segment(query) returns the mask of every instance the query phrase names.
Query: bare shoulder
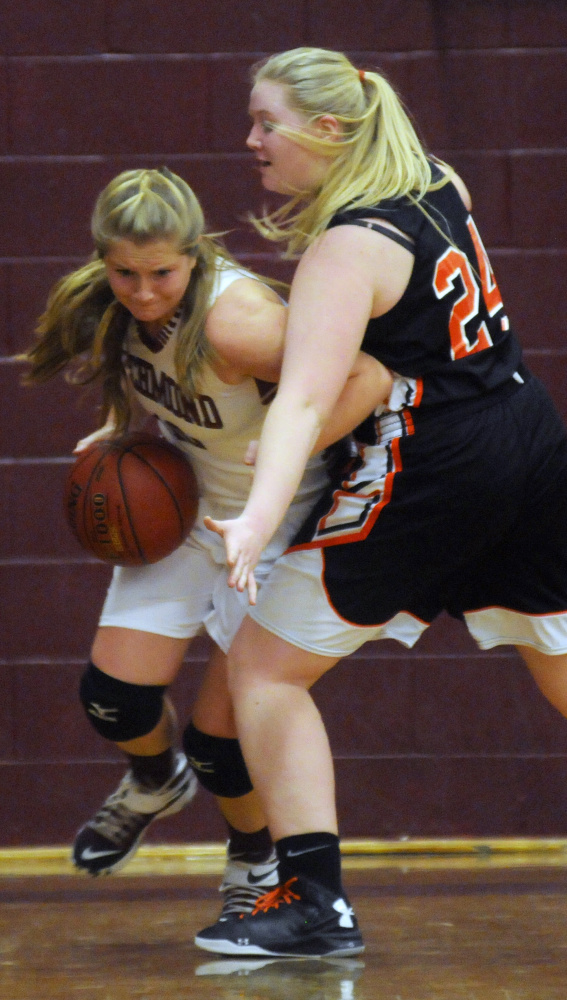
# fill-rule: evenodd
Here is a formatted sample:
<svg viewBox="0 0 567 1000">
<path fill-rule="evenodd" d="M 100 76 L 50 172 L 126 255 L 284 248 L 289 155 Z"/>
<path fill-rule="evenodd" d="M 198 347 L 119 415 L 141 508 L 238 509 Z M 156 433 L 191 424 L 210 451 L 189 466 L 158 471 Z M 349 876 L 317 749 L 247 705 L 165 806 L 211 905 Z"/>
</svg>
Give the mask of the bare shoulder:
<svg viewBox="0 0 567 1000">
<path fill-rule="evenodd" d="M 414 256 L 411 251 L 383 233 L 360 226 L 344 224 L 327 230 L 311 245 L 298 266 L 294 283 L 301 273 L 303 288 L 311 286 L 328 304 L 339 299 L 353 309 L 360 303 L 368 303 L 368 318 L 381 315 L 393 307 L 404 292 L 410 279 L 414 263 Z"/>
<path fill-rule="evenodd" d="M 261 280 L 244 276 L 236 279 L 223 291 L 216 301 L 211 311 L 222 314 L 237 310 L 243 310 L 247 311 L 257 308 L 262 308 L 263 304 L 267 302 L 280 303 L 280 298 L 275 290 Z"/>
<path fill-rule="evenodd" d="M 273 289 L 256 279 L 243 277 L 233 282 L 218 298 L 209 312 L 206 322 L 206 333 L 208 339 L 223 362 L 236 374 L 267 378 L 279 373 L 286 314 L 286 307 Z"/>
<path fill-rule="evenodd" d="M 219 297 L 209 312 L 206 323 L 207 337 L 220 353 L 227 336 L 231 342 L 235 336 L 246 336 L 248 331 L 254 328 L 257 324 L 267 322 L 276 313 L 284 312 L 285 308 L 276 292 L 272 288 L 253 278 L 242 277 L 231 283 Z"/>
</svg>

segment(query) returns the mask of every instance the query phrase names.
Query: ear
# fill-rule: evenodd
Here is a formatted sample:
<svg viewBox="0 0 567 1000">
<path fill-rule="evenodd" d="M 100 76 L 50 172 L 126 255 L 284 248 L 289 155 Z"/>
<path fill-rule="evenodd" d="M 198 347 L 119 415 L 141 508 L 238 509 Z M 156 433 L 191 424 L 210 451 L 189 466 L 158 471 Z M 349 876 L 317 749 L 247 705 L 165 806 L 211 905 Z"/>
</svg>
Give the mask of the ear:
<svg viewBox="0 0 567 1000">
<path fill-rule="evenodd" d="M 338 120 L 333 115 L 324 115 L 317 119 L 316 127 L 323 135 L 323 137 L 328 139 L 339 138 L 342 132 L 342 128 Z"/>
</svg>

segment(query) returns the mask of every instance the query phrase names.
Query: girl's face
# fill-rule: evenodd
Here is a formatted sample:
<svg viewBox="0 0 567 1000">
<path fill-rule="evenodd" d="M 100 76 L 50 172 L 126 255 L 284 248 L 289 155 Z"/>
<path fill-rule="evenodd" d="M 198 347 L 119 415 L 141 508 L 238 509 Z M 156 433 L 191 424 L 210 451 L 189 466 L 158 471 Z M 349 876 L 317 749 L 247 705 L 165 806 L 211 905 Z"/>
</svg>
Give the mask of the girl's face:
<svg viewBox="0 0 567 1000">
<path fill-rule="evenodd" d="M 292 139 L 275 131 L 274 124 L 285 125 L 308 134 L 316 134 L 315 129 L 308 125 L 307 117 L 303 113 L 292 108 L 288 104 L 287 89 L 285 85 L 269 80 L 261 80 L 252 89 L 249 106 L 249 113 L 253 123 L 245 144 L 254 152 L 259 167 L 263 186 L 268 190 L 288 195 L 300 193 L 307 194 L 313 193 L 320 185 L 329 166 L 329 158 L 300 145 Z M 320 120 L 324 132 L 335 131 L 331 123 L 335 121 L 326 117 Z"/>
<path fill-rule="evenodd" d="M 116 298 L 138 320 L 146 326 L 150 332 L 156 332 L 172 318 L 185 293 L 197 258 L 179 252 L 177 241 L 165 238 L 138 243 L 123 238 L 111 244 L 104 258 L 104 263 L 111 288 Z"/>
</svg>

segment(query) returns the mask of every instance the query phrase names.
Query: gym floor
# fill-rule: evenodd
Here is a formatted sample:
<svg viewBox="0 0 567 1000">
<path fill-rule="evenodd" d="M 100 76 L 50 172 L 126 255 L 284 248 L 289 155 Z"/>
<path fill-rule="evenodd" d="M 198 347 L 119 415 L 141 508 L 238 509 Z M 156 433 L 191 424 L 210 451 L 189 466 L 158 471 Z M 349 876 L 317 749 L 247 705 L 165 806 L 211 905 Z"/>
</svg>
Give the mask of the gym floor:
<svg viewBox="0 0 567 1000">
<path fill-rule="evenodd" d="M 223 866 L 223 846 L 143 848 L 121 874 L 92 880 L 74 872 L 63 848 L 0 852 L 0 995 L 3 1000 L 198 1000 L 482 1000 L 565 1000 L 567 989 L 567 842 L 560 841 L 485 843 L 443 842 L 399 844 L 394 852 L 365 842 L 345 844 L 345 885 L 356 910 L 367 948 L 362 956 L 348 960 L 225 959 L 197 950 L 192 942 L 195 932 L 215 920 L 219 910 L 218 887 Z"/>
</svg>

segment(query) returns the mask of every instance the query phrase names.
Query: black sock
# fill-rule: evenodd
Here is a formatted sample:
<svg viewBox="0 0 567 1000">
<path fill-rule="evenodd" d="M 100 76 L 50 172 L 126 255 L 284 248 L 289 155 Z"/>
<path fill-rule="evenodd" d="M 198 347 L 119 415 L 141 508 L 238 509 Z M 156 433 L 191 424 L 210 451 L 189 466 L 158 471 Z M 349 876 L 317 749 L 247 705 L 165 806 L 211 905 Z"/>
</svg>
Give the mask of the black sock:
<svg viewBox="0 0 567 1000">
<path fill-rule="evenodd" d="M 339 895 L 344 895 L 341 878 L 340 842 L 338 836 L 326 832 L 290 836 L 279 840 L 275 844 L 279 863 L 279 877 L 282 884 L 294 876 L 303 875 L 324 886 Z"/>
<path fill-rule="evenodd" d="M 261 863 L 267 861 L 273 849 L 273 843 L 267 826 L 256 832 L 248 833 L 237 830 L 227 822 L 229 833 L 228 854 L 231 859 L 253 863 Z"/>
<path fill-rule="evenodd" d="M 152 756 L 144 756 L 128 754 L 131 770 L 136 781 L 150 790 L 156 790 L 162 787 L 172 777 L 174 769 L 174 752 L 171 747 L 159 754 Z"/>
</svg>

